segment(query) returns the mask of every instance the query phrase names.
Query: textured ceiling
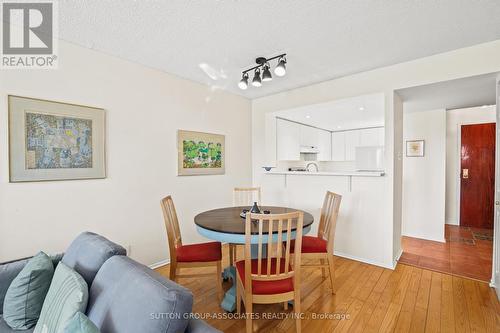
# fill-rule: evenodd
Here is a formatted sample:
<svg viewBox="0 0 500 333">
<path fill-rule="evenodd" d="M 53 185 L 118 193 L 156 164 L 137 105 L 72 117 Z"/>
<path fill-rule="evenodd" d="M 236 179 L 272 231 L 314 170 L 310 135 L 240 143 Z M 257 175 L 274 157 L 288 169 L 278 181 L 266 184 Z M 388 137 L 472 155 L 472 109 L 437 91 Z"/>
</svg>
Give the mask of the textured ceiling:
<svg viewBox="0 0 500 333">
<path fill-rule="evenodd" d="M 285 110 L 275 112 L 274 115 L 283 118 L 325 129 L 333 131 L 379 126 L 383 126 L 385 113 L 384 102 L 384 95 L 381 93 L 358 96 L 351 98 L 333 101 Z"/>
<path fill-rule="evenodd" d="M 500 39 L 500 0 L 359 0 L 354 1 L 324 0 L 200 0 L 196 1 L 180 0 L 157 1 L 145 0 L 65 0 L 59 2 L 59 34 L 62 39 L 154 68 L 251 98 L 259 97 L 326 80 L 493 40 Z M 245 92 L 236 88 L 243 69 L 252 66 L 256 56 L 272 56 L 281 52 L 288 52 L 288 74 L 265 84 L 260 88 L 249 87 Z"/>
<path fill-rule="evenodd" d="M 454 109 L 496 104 L 496 80 L 497 73 L 482 75 L 460 79 L 441 82 L 427 85 L 398 90 L 397 92 L 403 99 L 405 112 L 427 111 L 437 109 Z"/>
</svg>

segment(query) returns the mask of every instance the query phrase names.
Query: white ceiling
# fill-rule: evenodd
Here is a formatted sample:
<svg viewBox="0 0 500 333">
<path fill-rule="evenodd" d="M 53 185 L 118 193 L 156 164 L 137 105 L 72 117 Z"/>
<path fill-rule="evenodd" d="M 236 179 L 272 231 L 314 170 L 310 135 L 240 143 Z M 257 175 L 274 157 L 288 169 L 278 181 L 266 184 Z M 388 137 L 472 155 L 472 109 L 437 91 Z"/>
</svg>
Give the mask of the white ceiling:
<svg viewBox="0 0 500 333">
<path fill-rule="evenodd" d="M 227 0 L 206 0 L 194 1 L 180 0 L 158 1 L 134 0 L 66 0 L 59 2 L 59 34 L 62 39 L 209 85 L 216 89 L 225 89 L 249 98 L 254 98 L 330 79 L 493 40 L 500 39 L 500 0 L 378 0 L 342 0 L 249 0 L 245 1 Z M 277 78 L 260 88 L 249 87 L 246 91 L 239 90 L 236 85 L 241 76 L 241 70 L 251 66 L 256 56 L 272 56 L 281 52 L 288 52 L 288 74 L 283 78 Z M 217 79 L 212 80 L 206 72 Z"/>
<path fill-rule="evenodd" d="M 334 101 L 275 112 L 273 115 L 286 119 L 332 131 L 338 131 L 359 128 L 371 127 L 384 125 L 384 94 L 372 94 L 346 99 L 338 100 Z"/>
<path fill-rule="evenodd" d="M 445 109 L 453 109 L 464 108 L 487 105 L 494 105 L 496 97 L 496 73 L 482 75 L 421 86 L 403 89 L 397 91 L 403 100 L 404 106 L 404 112 L 409 112 L 424 111 L 444 108 Z"/>
</svg>

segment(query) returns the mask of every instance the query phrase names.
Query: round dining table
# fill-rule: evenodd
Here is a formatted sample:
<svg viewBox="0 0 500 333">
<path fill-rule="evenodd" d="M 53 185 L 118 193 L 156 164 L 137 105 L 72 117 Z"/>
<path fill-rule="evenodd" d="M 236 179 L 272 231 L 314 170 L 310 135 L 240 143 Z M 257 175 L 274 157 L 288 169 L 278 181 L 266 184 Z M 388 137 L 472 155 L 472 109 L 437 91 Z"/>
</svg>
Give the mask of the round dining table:
<svg viewBox="0 0 500 333">
<path fill-rule="evenodd" d="M 250 206 L 240 206 L 238 207 L 228 207 L 215 209 L 203 212 L 195 216 L 194 221 L 197 227 L 198 233 L 209 239 L 232 244 L 245 244 L 245 218 L 241 217 L 240 215 L 244 209 L 250 210 Z M 223 275 L 224 279 L 230 279 L 234 282 L 232 286 L 225 294 L 221 306 L 225 311 L 234 312 L 236 305 L 236 272 L 235 267 L 230 265 L 224 269 Z M 263 206 L 259 207 L 261 211 L 268 211 L 272 214 L 281 214 L 299 211 L 304 212 L 303 230 L 303 234 L 307 234 L 310 230 L 314 219 L 310 213 L 297 209 L 285 207 L 273 206 Z M 252 231 L 251 244 L 257 244 L 258 240 L 258 231 L 256 226 L 252 226 Z M 296 231 L 296 222 L 292 220 L 291 233 L 291 238 L 294 239 Z M 273 230 L 272 242 L 277 242 L 278 238 L 278 230 Z M 262 236 L 262 243 L 266 244 L 269 238 Z M 263 234 L 268 235 L 267 227 Z M 286 240 L 285 234 L 283 234 L 283 240 Z"/>
</svg>

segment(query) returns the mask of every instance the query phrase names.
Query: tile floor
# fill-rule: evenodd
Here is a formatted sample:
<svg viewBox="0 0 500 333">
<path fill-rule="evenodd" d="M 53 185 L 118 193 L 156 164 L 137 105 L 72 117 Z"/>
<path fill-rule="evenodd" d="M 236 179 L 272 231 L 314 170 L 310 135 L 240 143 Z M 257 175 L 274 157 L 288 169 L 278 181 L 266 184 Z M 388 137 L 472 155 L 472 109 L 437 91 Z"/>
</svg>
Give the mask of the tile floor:
<svg viewBox="0 0 500 333">
<path fill-rule="evenodd" d="M 403 236 L 402 239 L 403 253 L 398 262 L 445 273 L 450 273 L 454 275 L 466 277 L 488 282 L 491 278 L 493 244 L 492 240 L 493 230 L 446 225 L 445 230 L 445 235 L 446 243 L 425 240 Z"/>
</svg>

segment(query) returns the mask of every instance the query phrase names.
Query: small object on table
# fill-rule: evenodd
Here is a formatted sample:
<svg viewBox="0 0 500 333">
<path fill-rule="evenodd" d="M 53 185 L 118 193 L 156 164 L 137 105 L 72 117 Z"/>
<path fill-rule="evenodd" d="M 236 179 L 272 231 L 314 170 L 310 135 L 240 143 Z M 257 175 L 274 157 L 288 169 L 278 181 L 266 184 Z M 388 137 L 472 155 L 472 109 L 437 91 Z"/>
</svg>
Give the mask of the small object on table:
<svg viewBox="0 0 500 333">
<path fill-rule="evenodd" d="M 275 167 L 266 166 L 261 167 L 266 171 L 269 172 L 267 171 L 271 171 L 272 167 L 273 168 Z"/>
<path fill-rule="evenodd" d="M 256 214 L 260 214 L 261 212 L 257 204 L 257 202 L 254 202 L 254 203 L 250 211 L 251 213 Z"/>
<path fill-rule="evenodd" d="M 266 214 L 270 214 L 271 213 L 270 210 L 264 210 L 263 213 Z"/>
<path fill-rule="evenodd" d="M 241 213 L 240 212 L 240 217 L 242 218 L 246 218 L 246 213 L 250 210 L 246 209 L 243 209 Z"/>
</svg>

